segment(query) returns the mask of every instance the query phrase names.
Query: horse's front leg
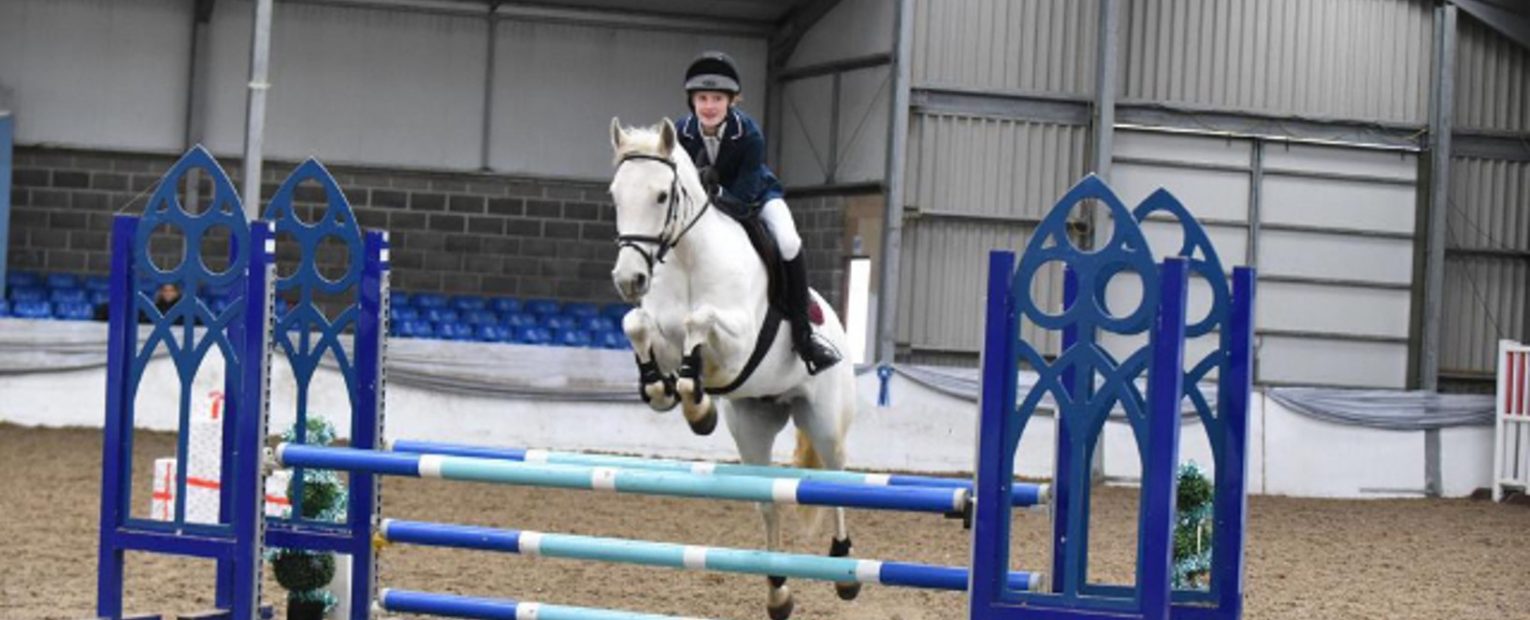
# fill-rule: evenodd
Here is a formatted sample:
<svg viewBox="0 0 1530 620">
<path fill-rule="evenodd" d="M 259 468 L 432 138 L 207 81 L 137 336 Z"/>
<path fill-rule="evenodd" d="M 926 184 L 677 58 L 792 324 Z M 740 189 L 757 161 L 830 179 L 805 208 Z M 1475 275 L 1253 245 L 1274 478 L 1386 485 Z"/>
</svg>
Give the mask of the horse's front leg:
<svg viewBox="0 0 1530 620">
<path fill-rule="evenodd" d="M 724 311 L 710 305 L 702 305 L 695 308 L 685 319 L 684 353 L 676 384 L 684 415 L 694 432 L 699 435 L 709 435 L 715 428 L 717 421 L 716 407 L 704 387 L 704 355 L 713 356 L 714 365 L 718 360 L 726 359 L 737 351 L 740 339 L 746 330 L 747 317 L 742 313 Z"/>
<path fill-rule="evenodd" d="M 658 360 L 661 354 L 671 353 L 672 346 L 663 336 L 654 317 L 643 308 L 635 308 L 625 315 L 622 326 L 635 352 L 639 371 L 639 396 L 653 409 L 660 412 L 669 411 L 679 402 L 675 374 L 661 370 Z"/>
</svg>

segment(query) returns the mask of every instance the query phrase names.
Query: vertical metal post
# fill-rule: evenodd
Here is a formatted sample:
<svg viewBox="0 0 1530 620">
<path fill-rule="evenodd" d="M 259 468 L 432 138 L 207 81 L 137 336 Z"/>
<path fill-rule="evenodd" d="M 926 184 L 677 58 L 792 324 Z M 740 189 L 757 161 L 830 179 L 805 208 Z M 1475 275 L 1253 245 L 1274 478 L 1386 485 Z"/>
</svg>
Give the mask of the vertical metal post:
<svg viewBox="0 0 1530 620">
<path fill-rule="evenodd" d="M 496 14 L 500 1 L 492 0 L 485 18 L 486 22 L 487 45 L 483 97 L 482 126 L 480 136 L 480 170 L 491 171 L 491 153 L 494 105 L 494 97 L 497 49 L 497 21 Z"/>
<path fill-rule="evenodd" d="M 1112 163 L 1117 74 L 1118 22 L 1119 0 L 1099 0 L 1099 13 L 1097 34 L 1096 93 L 1093 110 L 1093 153 L 1092 172 L 1109 184 Z M 1090 204 L 1087 209 L 1089 228 L 1088 247 L 1095 248 L 1109 240 L 1102 238 L 1109 211 Z M 1104 480 L 1105 432 L 1098 435 L 1090 465 L 1091 479 L 1097 481 Z"/>
<path fill-rule="evenodd" d="M 837 71 L 832 76 L 831 103 L 827 170 L 825 184 L 832 185 L 837 182 L 837 173 L 840 161 L 839 144 L 841 115 L 840 110 L 842 91 L 842 73 Z"/>
<path fill-rule="evenodd" d="M 1435 44 L 1434 67 L 1431 92 L 1429 199 L 1424 284 L 1423 325 L 1419 375 L 1420 387 L 1428 392 L 1438 390 L 1439 361 L 1445 263 L 1447 209 L 1450 189 L 1451 139 L 1453 112 L 1457 9 L 1455 5 L 1447 3 L 1435 10 Z M 1425 431 L 1425 493 L 1432 498 L 1438 496 L 1441 488 L 1440 441 L 1438 428 Z"/>
<path fill-rule="evenodd" d="M 0 299 L 4 299 L 7 292 L 3 275 L 7 272 L 7 253 L 8 249 L 12 168 L 13 156 L 13 118 L 4 101 L 0 101 Z"/>
<path fill-rule="evenodd" d="M 256 0 L 253 4 L 253 22 L 247 102 L 243 174 L 243 205 L 247 218 L 252 221 L 259 219 L 261 208 L 261 194 L 266 97 L 269 86 L 269 58 L 273 0 Z"/>
<path fill-rule="evenodd" d="M 1097 38 L 1096 91 L 1092 118 L 1094 134 L 1092 172 L 1109 183 L 1112 158 L 1118 63 L 1118 12 L 1119 0 L 1099 0 L 1099 14 Z"/>
<path fill-rule="evenodd" d="M 904 171 L 907 154 L 906 143 L 909 119 L 910 67 L 912 55 L 913 0 L 899 0 L 895 22 L 892 108 L 890 117 L 887 164 L 885 176 L 886 200 L 878 289 L 877 328 L 877 361 L 882 364 L 891 364 L 895 359 L 896 315 L 904 204 Z"/>
</svg>

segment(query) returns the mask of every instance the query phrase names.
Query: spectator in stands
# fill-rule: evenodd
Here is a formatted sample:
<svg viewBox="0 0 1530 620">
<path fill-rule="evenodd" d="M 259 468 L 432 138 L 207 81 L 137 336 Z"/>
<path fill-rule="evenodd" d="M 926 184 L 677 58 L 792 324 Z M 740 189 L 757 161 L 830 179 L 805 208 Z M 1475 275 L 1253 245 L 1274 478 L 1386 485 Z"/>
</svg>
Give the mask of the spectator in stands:
<svg viewBox="0 0 1530 620">
<path fill-rule="evenodd" d="M 170 283 L 164 283 L 156 291 L 154 302 L 156 308 L 162 315 L 175 305 L 181 299 L 181 290 L 177 285 Z M 109 320 L 109 304 L 99 304 L 94 308 L 93 320 L 103 322 Z M 141 314 L 139 318 L 139 323 L 148 323 L 148 317 Z"/>
</svg>

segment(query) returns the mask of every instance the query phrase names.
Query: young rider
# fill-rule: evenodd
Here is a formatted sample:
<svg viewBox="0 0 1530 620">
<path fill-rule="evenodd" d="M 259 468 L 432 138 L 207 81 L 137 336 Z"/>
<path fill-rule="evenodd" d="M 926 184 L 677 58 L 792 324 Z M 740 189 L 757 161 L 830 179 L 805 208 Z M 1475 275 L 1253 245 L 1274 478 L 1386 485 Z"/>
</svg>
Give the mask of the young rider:
<svg viewBox="0 0 1530 620">
<path fill-rule="evenodd" d="M 801 240 L 786 202 L 782 185 L 765 163 L 765 140 L 755 121 L 737 107 L 741 93 L 739 74 L 733 61 L 726 53 L 710 51 L 698 56 L 686 70 L 685 85 L 690 112 L 678 123 L 679 141 L 700 171 L 710 197 L 720 209 L 737 218 L 749 217 L 756 209 L 774 238 L 786 267 L 785 290 L 788 316 L 795 348 L 812 375 L 832 366 L 840 360 L 840 354 L 823 339 L 816 337 L 808 317 L 809 294 Z"/>
</svg>

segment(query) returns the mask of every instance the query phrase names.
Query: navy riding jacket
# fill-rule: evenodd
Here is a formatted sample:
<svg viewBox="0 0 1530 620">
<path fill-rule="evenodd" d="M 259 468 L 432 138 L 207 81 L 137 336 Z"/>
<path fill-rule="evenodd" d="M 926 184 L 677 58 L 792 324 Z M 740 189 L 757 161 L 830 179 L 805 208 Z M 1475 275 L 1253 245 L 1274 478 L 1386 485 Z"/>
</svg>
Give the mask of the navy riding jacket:
<svg viewBox="0 0 1530 620">
<path fill-rule="evenodd" d="M 693 113 L 682 118 L 677 128 L 680 142 L 698 168 L 711 167 L 717 173 L 724 200 L 744 205 L 752 211 L 770 200 L 784 197 L 784 187 L 765 163 L 766 146 L 764 136 L 753 119 L 735 107 L 728 112 L 718 133 L 720 139 L 716 162 L 711 161 L 706 150 L 699 120 Z"/>
</svg>

